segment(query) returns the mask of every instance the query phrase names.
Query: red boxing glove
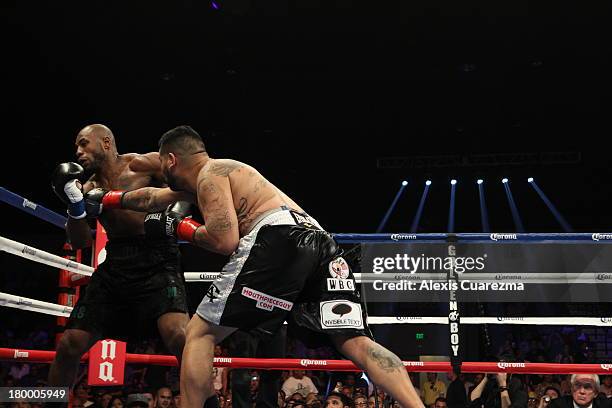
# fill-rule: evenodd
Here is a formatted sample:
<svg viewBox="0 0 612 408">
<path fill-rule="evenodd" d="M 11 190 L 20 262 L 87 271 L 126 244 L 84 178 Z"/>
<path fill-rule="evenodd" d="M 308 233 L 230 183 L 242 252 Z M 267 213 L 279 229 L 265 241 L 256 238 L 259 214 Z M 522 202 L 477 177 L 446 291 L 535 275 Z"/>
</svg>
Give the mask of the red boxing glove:
<svg viewBox="0 0 612 408">
<path fill-rule="evenodd" d="M 190 242 L 194 242 L 195 234 L 197 230 L 202 224 L 195 221 L 191 218 L 183 218 L 178 224 L 176 228 L 176 235 L 179 240 L 184 240 Z"/>
</svg>

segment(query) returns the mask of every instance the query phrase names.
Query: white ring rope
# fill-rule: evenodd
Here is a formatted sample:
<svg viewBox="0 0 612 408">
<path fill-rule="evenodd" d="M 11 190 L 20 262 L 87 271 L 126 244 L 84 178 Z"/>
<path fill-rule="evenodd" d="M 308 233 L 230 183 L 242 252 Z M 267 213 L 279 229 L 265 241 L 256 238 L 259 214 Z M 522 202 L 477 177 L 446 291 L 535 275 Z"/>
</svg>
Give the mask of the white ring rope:
<svg viewBox="0 0 612 408">
<path fill-rule="evenodd" d="M 601 273 L 589 272 L 581 272 L 579 273 L 465 273 L 459 275 L 464 279 L 471 279 L 486 282 L 499 282 L 552 283 L 607 283 L 612 284 L 612 279 L 604 280 L 600 279 Z M 90 276 L 94 273 L 94 268 L 26 245 L 0 236 L 0 250 L 40 263 L 66 270 L 82 275 Z M 355 282 L 359 283 L 379 281 L 387 281 L 396 282 L 400 280 L 417 281 L 423 280 L 446 281 L 446 273 L 424 273 L 412 274 L 408 273 L 396 274 L 355 273 Z M 212 282 L 219 276 L 219 272 L 184 272 L 186 282 Z"/>
<path fill-rule="evenodd" d="M 94 270 L 92 267 L 43 251 L 9 239 L 0 236 L 0 250 L 40 263 L 66 270 L 83 275 L 90 276 L 93 274 Z"/>
<path fill-rule="evenodd" d="M 612 327 L 612 317 L 461 317 L 461 324 L 507 324 L 530 325 L 563 325 Z M 82 275 L 91 276 L 94 271 L 92 267 L 72 261 L 0 236 L 0 250 L 47 265 L 67 270 Z M 0 292 L 0 306 L 10 307 L 58 316 L 68 317 L 73 307 L 50 303 Z M 576 273 L 524 274 L 519 278 L 526 279 L 531 283 L 538 281 L 553 283 L 560 281 L 572 281 L 578 283 L 592 283 L 596 278 L 592 272 Z M 401 317 L 368 316 L 368 323 L 373 325 L 382 324 L 448 324 L 448 317 L 417 317 L 411 316 Z M 210 282 L 215 280 L 221 272 L 184 272 L 186 282 Z M 397 276 L 393 274 L 356 273 L 354 276 L 357 283 L 379 280 L 397 281 Z M 423 273 L 418 275 L 419 279 L 444 279 L 445 274 L 435 273 Z M 470 274 L 481 279 L 499 279 L 500 274 Z"/>
<path fill-rule="evenodd" d="M 612 327 L 612 317 L 500 317 L 465 317 L 461 316 L 461 324 L 475 325 L 476 324 L 503 324 L 526 325 L 560 325 L 589 326 Z M 63 316 L 68 317 L 73 307 L 59 305 L 4 293 L 0 292 L 0 306 L 4 306 L 58 316 Z M 448 317 L 428 317 L 408 316 L 404 317 L 400 316 L 393 317 L 377 316 L 368 316 L 368 324 L 374 325 L 389 324 L 440 324 L 444 325 L 448 324 Z"/>
<path fill-rule="evenodd" d="M 4 293 L 0 292 L 0 306 L 10 307 L 25 310 L 37 312 L 50 315 L 68 317 L 73 308 L 69 306 L 65 306 L 51 303 L 28 298 Z"/>
</svg>

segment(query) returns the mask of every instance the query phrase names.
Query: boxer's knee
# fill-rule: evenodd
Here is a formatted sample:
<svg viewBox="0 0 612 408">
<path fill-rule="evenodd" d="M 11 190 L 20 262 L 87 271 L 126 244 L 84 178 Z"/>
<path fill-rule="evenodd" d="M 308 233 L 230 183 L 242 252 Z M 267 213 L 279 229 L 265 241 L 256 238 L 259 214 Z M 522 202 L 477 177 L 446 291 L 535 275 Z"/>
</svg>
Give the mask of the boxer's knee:
<svg viewBox="0 0 612 408">
<path fill-rule="evenodd" d="M 88 333 L 83 331 L 67 330 L 62 336 L 56 348 L 56 356 L 57 360 L 70 360 L 79 359 L 89 348 L 94 341 L 93 336 Z"/>
</svg>

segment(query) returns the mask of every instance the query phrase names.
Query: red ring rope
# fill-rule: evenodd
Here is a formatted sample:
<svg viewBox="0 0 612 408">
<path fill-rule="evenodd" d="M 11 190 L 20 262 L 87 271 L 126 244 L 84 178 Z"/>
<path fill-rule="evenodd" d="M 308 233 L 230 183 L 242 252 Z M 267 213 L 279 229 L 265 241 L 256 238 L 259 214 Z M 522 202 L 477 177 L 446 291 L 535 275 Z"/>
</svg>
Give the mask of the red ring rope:
<svg viewBox="0 0 612 408">
<path fill-rule="evenodd" d="M 568 364 L 546 363 L 507 363 L 485 362 L 462 362 L 461 371 L 467 373 L 491 373 L 496 372 L 542 374 L 575 374 L 579 373 L 598 374 L 612 374 L 612 364 Z M 280 359 L 238 358 L 229 357 L 225 358 L 215 358 L 215 366 L 220 367 L 283 370 L 301 369 L 333 371 L 361 371 L 352 362 L 345 360 Z M 51 363 L 55 355 L 55 351 L 26 350 L 7 348 L 0 348 L 0 360 L 17 361 L 25 361 L 39 363 Z M 176 357 L 164 355 L 126 354 L 126 363 L 177 366 Z M 408 371 L 417 372 L 451 372 L 451 366 L 449 362 L 412 362 L 404 362 Z M 85 354 L 80 361 L 87 361 L 89 355 Z"/>
</svg>

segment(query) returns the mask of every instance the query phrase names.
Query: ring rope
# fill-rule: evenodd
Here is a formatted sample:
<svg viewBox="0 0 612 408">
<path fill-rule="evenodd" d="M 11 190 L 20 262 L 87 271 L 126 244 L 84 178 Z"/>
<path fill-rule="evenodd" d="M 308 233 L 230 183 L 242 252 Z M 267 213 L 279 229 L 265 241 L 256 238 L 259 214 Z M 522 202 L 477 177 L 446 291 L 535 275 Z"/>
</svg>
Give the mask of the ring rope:
<svg viewBox="0 0 612 408">
<path fill-rule="evenodd" d="M 461 371 L 467 373 L 498 372 L 532 374 L 575 374 L 579 373 L 608 374 L 612 373 L 612 364 L 570 364 L 548 363 L 518 363 L 496 362 L 462 362 Z M 300 369 L 334 371 L 363 371 L 348 360 L 281 359 L 269 358 L 251 358 L 215 357 L 214 362 L 214 367 L 243 368 L 269 370 L 291 370 Z M 26 350 L 10 348 L 0 348 L 0 360 L 11 361 L 26 361 L 40 363 L 51 363 L 55 355 L 55 351 Z M 126 354 L 126 363 L 132 363 L 171 366 L 178 366 L 175 356 L 162 355 Z M 419 372 L 449 372 L 451 368 L 450 362 L 437 362 L 403 361 L 404 365 L 408 371 Z M 82 357 L 81 362 L 87 361 L 88 353 Z"/>
<path fill-rule="evenodd" d="M 72 307 L 32 299 L 0 292 L 0 306 L 10 307 L 30 311 L 62 317 L 68 317 L 73 309 Z"/>
<path fill-rule="evenodd" d="M 461 323 L 470 325 L 481 324 L 502 324 L 525 325 L 563 325 L 586 326 L 612 327 L 612 317 L 461 317 Z M 19 296 L 12 295 L 0 292 L 0 306 L 5 306 L 10 307 L 58 316 L 68 317 L 73 308 L 69 306 L 65 306 L 41 301 Z M 448 317 L 393 316 L 368 316 L 368 324 L 374 325 L 395 324 L 437 324 L 444 325 L 448 324 Z"/>
<path fill-rule="evenodd" d="M 0 236 L 0 250 L 24 258 L 40 263 L 66 270 L 82 275 L 89 276 L 93 275 L 94 269 L 90 266 L 75 262 L 67 259 L 26 245 Z"/>
</svg>

